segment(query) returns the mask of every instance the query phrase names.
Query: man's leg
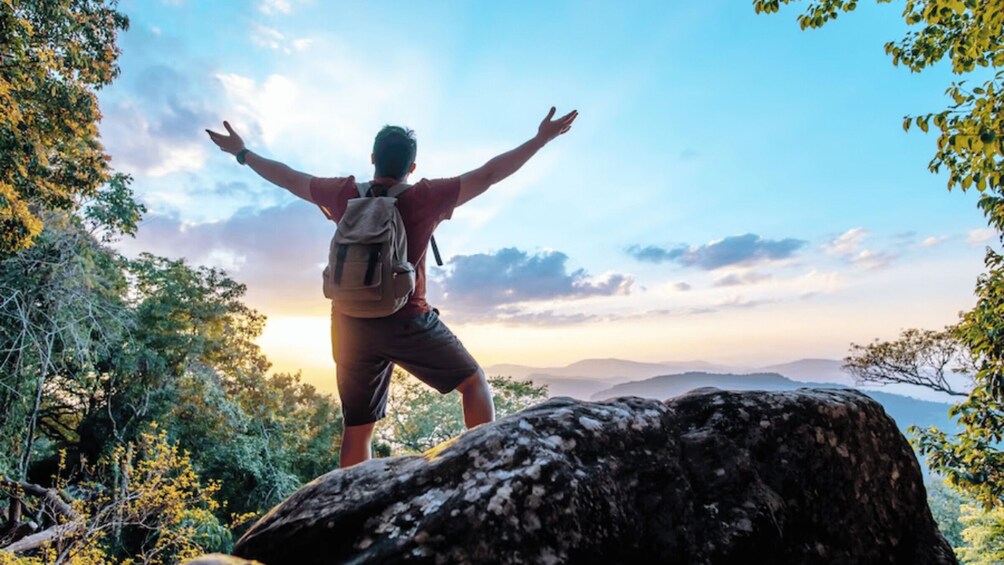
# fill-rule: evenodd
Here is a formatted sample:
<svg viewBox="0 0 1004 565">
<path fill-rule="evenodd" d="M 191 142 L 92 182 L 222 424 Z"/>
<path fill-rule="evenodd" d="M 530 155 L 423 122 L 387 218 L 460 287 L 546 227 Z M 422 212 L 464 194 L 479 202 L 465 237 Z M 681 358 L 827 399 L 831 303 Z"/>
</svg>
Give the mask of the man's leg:
<svg viewBox="0 0 1004 565">
<path fill-rule="evenodd" d="M 466 427 L 471 428 L 481 424 L 494 421 L 494 406 L 492 394 L 483 370 L 479 368 L 476 372 L 461 383 L 456 389 L 462 394 L 464 418 Z"/>
<path fill-rule="evenodd" d="M 371 458 L 371 446 L 375 423 L 371 423 L 355 426 L 345 426 L 343 431 L 342 442 L 340 453 L 340 467 L 345 468 L 367 460 Z"/>
</svg>

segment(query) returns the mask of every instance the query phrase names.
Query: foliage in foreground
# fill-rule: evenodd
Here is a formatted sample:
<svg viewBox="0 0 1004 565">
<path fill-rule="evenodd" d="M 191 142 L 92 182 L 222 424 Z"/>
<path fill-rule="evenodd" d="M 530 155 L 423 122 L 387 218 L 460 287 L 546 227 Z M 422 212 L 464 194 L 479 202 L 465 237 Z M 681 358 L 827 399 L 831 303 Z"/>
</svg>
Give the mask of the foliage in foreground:
<svg viewBox="0 0 1004 565">
<path fill-rule="evenodd" d="M 7 558 L 7 562 L 25 565 L 39 563 L 84 563 L 91 564 L 140 562 L 154 565 L 174 563 L 197 556 L 207 551 L 228 549 L 232 541 L 231 531 L 218 518 L 221 508 L 215 497 L 221 486 L 212 480 L 203 485 L 192 466 L 191 458 L 168 440 L 167 433 L 152 426 L 150 432 L 142 433 L 135 442 L 119 446 L 92 468 L 82 466 L 74 479 L 60 478 L 51 491 L 54 497 L 70 499 L 63 513 L 50 517 L 59 524 L 50 530 L 54 534 L 37 552 L 37 557 Z"/>
<path fill-rule="evenodd" d="M 456 391 L 443 395 L 399 369 L 395 369 L 392 382 L 392 390 L 386 418 L 378 424 L 376 431 L 378 447 L 385 454 L 401 455 L 421 453 L 455 437 L 464 432 L 465 428 L 460 394 Z M 487 378 L 493 392 L 497 419 L 520 411 L 547 398 L 547 385 L 536 386 L 530 381 L 522 381 L 507 377 L 496 376 Z"/>
<path fill-rule="evenodd" d="M 902 14 L 909 30 L 901 41 L 887 43 L 885 49 L 895 65 L 902 65 L 914 72 L 921 72 L 947 58 L 954 73 L 976 79 L 975 85 L 963 80 L 952 83 L 946 91 L 949 101 L 948 109 L 903 119 L 904 130 L 914 125 L 926 133 L 932 125 L 938 132 L 935 153 L 928 166 L 933 173 L 946 172 L 948 188 L 975 189 L 980 192 L 979 206 L 1000 239 L 1004 234 L 1004 69 L 1004 5 L 994 0 L 905 0 Z M 973 384 L 967 395 L 950 410 L 963 429 L 953 437 L 938 429 L 918 430 L 913 441 L 933 471 L 945 476 L 949 483 L 988 509 L 1004 507 L 1004 453 L 1000 450 L 1004 432 L 1004 256 L 988 247 L 985 258 L 986 271 L 976 282 L 976 308 L 962 314 L 961 320 L 947 338 L 958 343 L 972 367 Z M 798 18 L 801 28 L 819 28 L 857 7 L 858 0 L 816 0 Z M 753 0 L 755 11 L 773 13 L 793 0 Z M 913 336 L 905 336 L 898 345 L 908 347 Z"/>
</svg>

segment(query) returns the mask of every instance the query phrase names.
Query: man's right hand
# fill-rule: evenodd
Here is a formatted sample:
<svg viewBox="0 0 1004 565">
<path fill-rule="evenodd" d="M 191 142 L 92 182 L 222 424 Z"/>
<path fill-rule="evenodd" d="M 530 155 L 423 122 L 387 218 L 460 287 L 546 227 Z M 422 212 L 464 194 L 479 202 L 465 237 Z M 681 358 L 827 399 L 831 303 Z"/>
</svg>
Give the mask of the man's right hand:
<svg viewBox="0 0 1004 565">
<path fill-rule="evenodd" d="M 547 143 L 570 130 L 572 124 L 577 116 L 577 110 L 574 110 L 556 120 L 552 120 L 556 111 L 556 107 L 552 107 L 547 115 L 540 124 L 538 130 L 537 138 L 544 143 Z"/>
<path fill-rule="evenodd" d="M 212 131 L 208 129 L 205 130 L 208 134 L 211 140 L 223 151 L 235 155 L 246 147 L 242 139 L 233 129 L 227 121 L 223 121 L 223 125 L 229 133 L 229 135 L 224 135 L 220 133 Z"/>
</svg>

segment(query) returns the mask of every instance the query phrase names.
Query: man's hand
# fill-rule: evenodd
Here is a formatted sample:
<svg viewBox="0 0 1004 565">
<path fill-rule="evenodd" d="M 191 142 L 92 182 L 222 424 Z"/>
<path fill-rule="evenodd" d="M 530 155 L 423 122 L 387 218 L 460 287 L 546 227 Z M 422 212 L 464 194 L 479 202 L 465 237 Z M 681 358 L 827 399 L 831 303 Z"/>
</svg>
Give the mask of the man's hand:
<svg viewBox="0 0 1004 565">
<path fill-rule="evenodd" d="M 222 123 L 230 135 L 224 135 L 207 129 L 205 130 L 208 134 L 211 140 L 223 151 L 235 155 L 246 147 L 242 139 L 234 130 L 226 120 Z"/>
<path fill-rule="evenodd" d="M 313 202 L 310 192 L 310 184 L 312 176 L 295 170 L 282 163 L 265 158 L 250 152 L 246 154 L 244 163 L 266 180 L 291 192 L 296 196 L 309 202 Z M 226 135 L 206 129 L 210 138 L 222 151 L 236 155 L 245 148 L 244 142 L 226 120 L 222 123 L 230 135 Z"/>
<path fill-rule="evenodd" d="M 556 111 L 556 107 L 551 107 L 550 111 L 540 124 L 538 130 L 537 138 L 546 143 L 569 131 L 573 123 L 577 116 L 577 110 L 574 110 L 556 120 L 552 119 Z"/>
</svg>

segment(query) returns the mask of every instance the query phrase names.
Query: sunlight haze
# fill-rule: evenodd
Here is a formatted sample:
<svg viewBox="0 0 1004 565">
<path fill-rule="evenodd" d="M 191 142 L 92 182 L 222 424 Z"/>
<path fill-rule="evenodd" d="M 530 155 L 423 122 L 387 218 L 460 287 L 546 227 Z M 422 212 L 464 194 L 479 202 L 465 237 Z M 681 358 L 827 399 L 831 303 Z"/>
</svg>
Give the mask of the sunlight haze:
<svg viewBox="0 0 1004 565">
<path fill-rule="evenodd" d="M 610 357 L 653 362 L 696 360 L 761 366 L 804 358 L 842 359 L 851 344 L 892 338 L 907 327 L 941 328 L 975 303 L 972 292 L 986 246 L 994 240 L 971 194 L 946 191 L 946 177 L 927 172 L 936 135 L 902 131 L 903 117 L 943 109 L 951 76 L 944 64 L 921 75 L 893 66 L 882 46 L 902 36 L 901 6 L 865 4 L 819 31 L 799 31 L 793 8 L 773 17 L 756 16 L 750 2 L 335 2 L 284 0 L 225 2 L 124 0 L 119 7 L 132 21 L 120 39 L 122 76 L 101 92 L 102 137 L 116 170 L 134 175 L 133 187 L 149 210 L 136 238 L 118 244 L 129 255 L 144 251 L 223 269 L 247 287 L 247 302 L 270 319 L 260 343 L 276 370 L 299 371 L 324 390 L 334 390 L 326 301 L 321 293 L 321 274 L 334 226 L 314 207 L 263 180 L 212 145 L 203 131 L 229 120 L 251 150 L 316 176 L 355 176 L 369 181 L 372 137 L 385 123 L 408 126 L 418 133 L 418 167 L 413 179 L 458 176 L 530 138 L 550 106 L 580 112 L 573 130 L 541 151 L 525 168 L 456 211 L 435 233 L 447 265 L 428 264 L 429 300 L 484 367 L 504 363 L 558 367 L 581 359 Z"/>
</svg>

